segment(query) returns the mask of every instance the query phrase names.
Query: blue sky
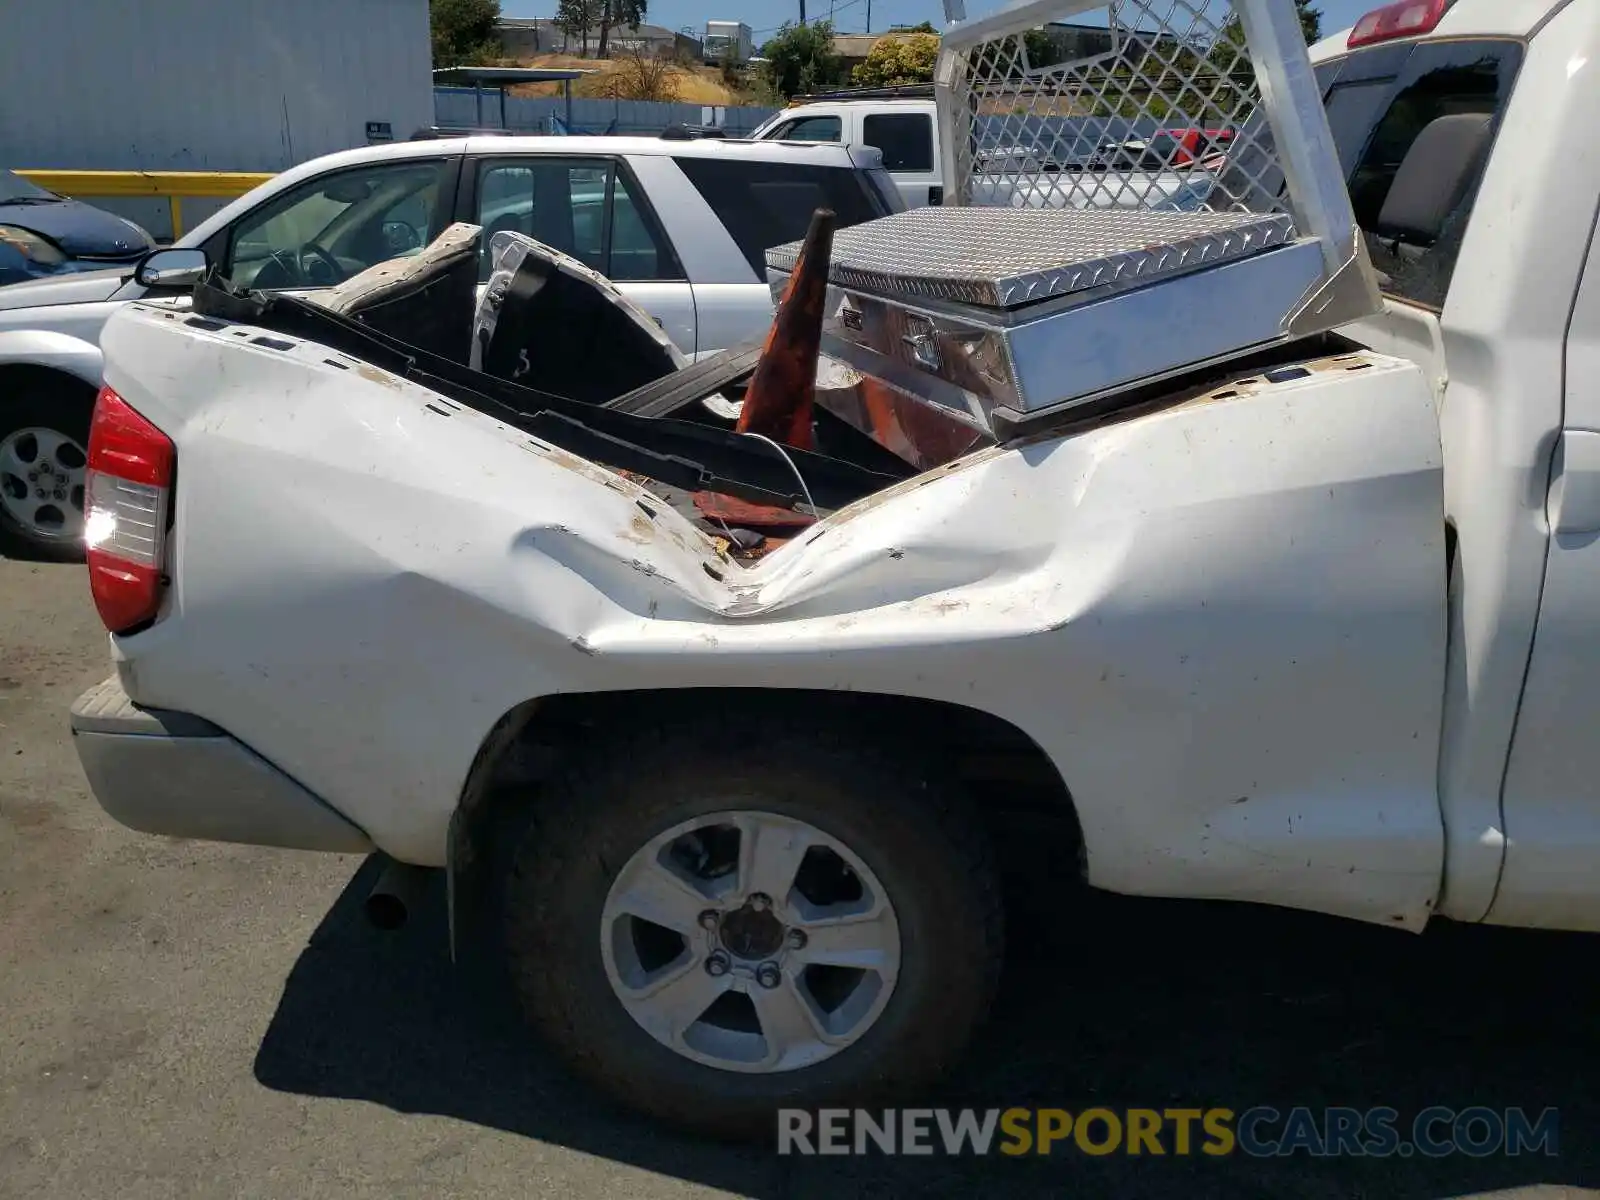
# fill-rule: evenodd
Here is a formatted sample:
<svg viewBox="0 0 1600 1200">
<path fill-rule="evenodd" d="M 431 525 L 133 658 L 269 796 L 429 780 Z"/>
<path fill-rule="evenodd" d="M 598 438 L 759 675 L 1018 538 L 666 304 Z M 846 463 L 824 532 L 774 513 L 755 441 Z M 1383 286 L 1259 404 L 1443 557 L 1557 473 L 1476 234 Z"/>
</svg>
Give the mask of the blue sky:
<svg viewBox="0 0 1600 1200">
<path fill-rule="evenodd" d="M 707 19 L 742 19 L 759 32 L 773 30 L 784 21 L 798 19 L 799 0 L 650 0 L 648 20 L 677 29 L 686 26 L 702 30 Z M 881 31 L 896 23 L 914 24 L 923 20 L 942 21 L 942 0 L 870 0 L 872 29 Z M 1333 32 L 1352 24 L 1361 15 L 1383 0 L 1318 0 L 1316 6 L 1324 10 L 1323 32 Z M 840 32 L 865 31 L 868 0 L 833 0 L 834 21 Z M 502 0 L 503 13 L 511 17 L 554 16 L 556 0 Z M 830 0 L 807 0 L 807 17 L 812 19 L 828 16 Z M 985 0 L 969 0 L 968 11 L 975 15 L 999 6 Z"/>
</svg>

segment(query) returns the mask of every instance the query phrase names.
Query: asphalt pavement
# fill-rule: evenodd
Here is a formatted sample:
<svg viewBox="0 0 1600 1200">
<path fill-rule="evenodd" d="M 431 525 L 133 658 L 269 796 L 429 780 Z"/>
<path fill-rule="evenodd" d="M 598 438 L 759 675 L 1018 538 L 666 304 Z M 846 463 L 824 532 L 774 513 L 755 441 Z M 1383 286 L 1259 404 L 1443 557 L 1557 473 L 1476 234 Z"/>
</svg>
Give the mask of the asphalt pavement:
<svg viewBox="0 0 1600 1200">
<path fill-rule="evenodd" d="M 398 934 L 368 929 L 359 912 L 376 865 L 357 859 L 189 843 L 132 834 L 103 816 L 88 793 L 67 735 L 66 710 L 78 692 L 108 674 L 107 650 L 80 567 L 0 560 L 0 1197 L 607 1197 L 887 1198 L 892 1196 L 1385 1197 L 1424 1200 L 1502 1192 L 1551 1200 L 1600 1184 L 1600 971 L 1595 938 L 1441 926 L 1423 938 L 1304 915 L 1217 905 L 1127 900 L 1061 891 L 1058 903 L 1014 914 L 1002 1001 L 964 1069 L 928 1106 L 1088 1108 L 1389 1106 L 1411 1115 L 1429 1106 L 1560 1109 L 1559 1155 L 1421 1158 L 1082 1155 L 1065 1149 L 1045 1158 L 798 1158 L 680 1138 L 608 1107 L 566 1078 L 524 1034 L 491 962 L 451 967 L 441 898 Z"/>
</svg>

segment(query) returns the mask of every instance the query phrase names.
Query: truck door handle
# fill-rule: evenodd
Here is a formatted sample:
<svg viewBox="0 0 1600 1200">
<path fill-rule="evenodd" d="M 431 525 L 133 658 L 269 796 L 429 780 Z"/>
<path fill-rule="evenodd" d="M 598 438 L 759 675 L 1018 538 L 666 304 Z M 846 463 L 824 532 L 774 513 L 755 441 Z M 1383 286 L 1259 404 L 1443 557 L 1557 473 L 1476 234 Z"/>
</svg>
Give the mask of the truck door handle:
<svg viewBox="0 0 1600 1200">
<path fill-rule="evenodd" d="M 1600 432 L 1567 430 L 1562 433 L 1555 450 L 1547 509 L 1552 535 L 1600 533 Z"/>
</svg>

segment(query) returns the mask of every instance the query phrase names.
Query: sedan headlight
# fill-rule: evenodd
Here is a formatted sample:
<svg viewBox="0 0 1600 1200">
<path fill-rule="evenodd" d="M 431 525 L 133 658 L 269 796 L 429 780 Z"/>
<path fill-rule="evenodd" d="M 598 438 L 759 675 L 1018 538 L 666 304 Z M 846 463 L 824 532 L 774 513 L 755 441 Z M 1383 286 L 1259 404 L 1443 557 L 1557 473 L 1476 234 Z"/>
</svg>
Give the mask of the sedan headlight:
<svg viewBox="0 0 1600 1200">
<path fill-rule="evenodd" d="M 67 257 L 60 249 L 39 235 L 28 230 L 8 225 L 0 225 L 0 242 L 16 250 L 26 259 L 39 265 L 52 266 L 66 261 Z"/>
</svg>

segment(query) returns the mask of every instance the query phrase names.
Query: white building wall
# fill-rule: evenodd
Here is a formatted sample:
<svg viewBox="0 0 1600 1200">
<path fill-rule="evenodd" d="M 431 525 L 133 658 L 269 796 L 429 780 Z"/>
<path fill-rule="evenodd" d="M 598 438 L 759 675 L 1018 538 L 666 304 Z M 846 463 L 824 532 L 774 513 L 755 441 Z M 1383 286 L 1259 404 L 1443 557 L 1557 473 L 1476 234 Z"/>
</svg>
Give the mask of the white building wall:
<svg viewBox="0 0 1600 1200">
<path fill-rule="evenodd" d="M 434 122 L 427 0 L 0 0 L 0 164 L 15 168 L 275 171 L 332 151 L 367 143 L 367 122 L 387 122 L 397 141 Z"/>
</svg>

